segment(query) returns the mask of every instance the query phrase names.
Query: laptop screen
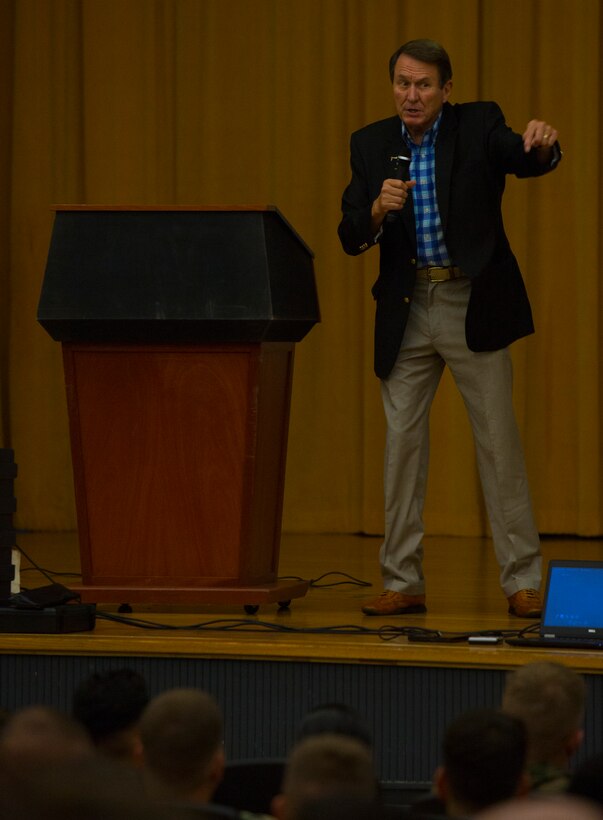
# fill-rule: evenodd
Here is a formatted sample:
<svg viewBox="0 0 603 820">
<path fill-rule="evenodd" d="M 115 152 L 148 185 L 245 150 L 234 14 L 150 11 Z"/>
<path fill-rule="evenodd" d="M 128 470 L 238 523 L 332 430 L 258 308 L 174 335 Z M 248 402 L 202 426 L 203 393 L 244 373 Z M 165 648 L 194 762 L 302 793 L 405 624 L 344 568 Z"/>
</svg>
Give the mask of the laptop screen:
<svg viewBox="0 0 603 820">
<path fill-rule="evenodd" d="M 601 637 L 603 633 L 603 561 L 571 561 L 551 560 L 549 564 L 541 632 L 589 637 Z"/>
</svg>

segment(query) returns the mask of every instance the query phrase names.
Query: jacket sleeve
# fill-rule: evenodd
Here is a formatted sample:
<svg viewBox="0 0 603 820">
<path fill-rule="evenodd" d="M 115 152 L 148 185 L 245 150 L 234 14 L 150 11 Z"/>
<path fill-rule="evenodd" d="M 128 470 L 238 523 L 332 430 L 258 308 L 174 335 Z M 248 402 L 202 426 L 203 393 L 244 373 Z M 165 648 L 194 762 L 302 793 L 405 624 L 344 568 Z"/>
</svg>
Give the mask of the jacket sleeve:
<svg viewBox="0 0 603 820">
<path fill-rule="evenodd" d="M 549 163 L 543 164 L 538 158 L 536 148 L 525 153 L 522 136 L 515 132 L 506 124 L 503 113 L 497 103 L 490 103 L 488 115 L 488 150 L 491 157 L 497 165 L 503 169 L 505 174 L 512 174 L 519 178 L 534 177 L 543 175 L 553 170 L 561 159 L 561 151 L 558 141 L 553 147 L 553 160 Z"/>
<path fill-rule="evenodd" d="M 338 228 L 338 234 L 343 248 L 346 253 L 354 256 L 362 253 L 374 245 L 379 235 L 375 236 L 371 224 L 371 214 L 372 204 L 377 194 L 373 196 L 370 188 L 369 175 L 365 159 L 359 143 L 358 133 L 354 133 L 351 138 L 350 146 L 351 168 L 352 174 L 351 179 L 342 196 L 342 210 L 343 216 Z"/>
</svg>

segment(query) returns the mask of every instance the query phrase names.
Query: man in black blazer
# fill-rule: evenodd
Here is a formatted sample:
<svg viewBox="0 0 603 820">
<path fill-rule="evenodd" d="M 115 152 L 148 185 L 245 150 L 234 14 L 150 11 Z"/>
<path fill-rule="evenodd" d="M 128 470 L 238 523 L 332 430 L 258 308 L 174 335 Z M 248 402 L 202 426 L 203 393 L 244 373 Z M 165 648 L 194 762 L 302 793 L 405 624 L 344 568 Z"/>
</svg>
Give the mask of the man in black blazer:
<svg viewBox="0 0 603 820">
<path fill-rule="evenodd" d="M 422 569 L 423 510 L 429 446 L 428 414 L 444 365 L 448 365 L 465 401 L 474 434 L 479 470 L 500 570 L 500 581 L 511 613 L 523 617 L 540 617 L 541 548 L 532 512 L 522 450 L 512 405 L 512 375 L 508 344 L 534 331 L 530 306 L 519 267 L 505 234 L 501 210 L 506 173 L 522 177 L 539 176 L 553 169 L 561 157 L 555 129 L 543 121 L 531 120 L 522 136 L 509 129 L 496 103 L 449 104 L 453 73 L 446 51 L 432 40 L 413 40 L 400 47 L 389 61 L 397 115 L 367 126 L 351 135 L 351 180 L 343 195 L 339 236 L 346 254 L 357 255 L 379 244 L 381 269 L 372 290 L 376 303 L 374 372 L 380 378 L 387 423 L 385 478 L 385 537 L 380 556 L 385 591 L 362 607 L 368 615 L 391 615 L 425 611 L 425 584 Z"/>
</svg>

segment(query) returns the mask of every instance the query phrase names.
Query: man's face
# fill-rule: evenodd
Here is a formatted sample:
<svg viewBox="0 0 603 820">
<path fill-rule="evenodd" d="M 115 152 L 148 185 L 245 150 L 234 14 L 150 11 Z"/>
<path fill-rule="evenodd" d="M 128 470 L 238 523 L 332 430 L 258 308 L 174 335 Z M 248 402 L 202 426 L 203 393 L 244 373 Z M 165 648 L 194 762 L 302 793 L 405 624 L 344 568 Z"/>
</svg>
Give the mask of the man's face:
<svg viewBox="0 0 603 820">
<path fill-rule="evenodd" d="M 443 105 L 447 101 L 452 85 L 452 80 L 448 80 L 442 88 L 440 84 L 440 79 L 437 65 L 419 61 L 403 53 L 397 60 L 394 71 L 393 87 L 394 99 L 397 112 L 415 142 L 420 142 L 424 134 L 434 123 Z"/>
</svg>

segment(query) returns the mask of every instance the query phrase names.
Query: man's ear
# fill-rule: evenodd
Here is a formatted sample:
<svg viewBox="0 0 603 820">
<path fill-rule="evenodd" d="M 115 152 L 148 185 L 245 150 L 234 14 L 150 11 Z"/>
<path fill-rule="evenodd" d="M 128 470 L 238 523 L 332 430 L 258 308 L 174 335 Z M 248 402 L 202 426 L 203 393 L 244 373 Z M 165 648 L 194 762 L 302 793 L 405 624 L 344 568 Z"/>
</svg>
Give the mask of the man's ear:
<svg viewBox="0 0 603 820">
<path fill-rule="evenodd" d="M 516 797 L 521 797 L 525 796 L 530 792 L 531 786 L 531 779 L 527 771 L 524 769 L 520 775 L 518 781 L 517 788 L 515 794 Z"/>
<path fill-rule="evenodd" d="M 139 733 L 135 732 L 133 736 L 132 745 L 132 761 L 137 768 L 142 768 L 145 762 L 144 749 Z"/>
<path fill-rule="evenodd" d="M 582 744 L 584 737 L 584 729 L 575 729 L 570 735 L 566 743 L 566 752 L 570 758 L 578 749 Z"/>
<path fill-rule="evenodd" d="M 444 766 L 440 765 L 435 772 L 433 778 L 434 787 L 437 795 L 443 802 L 447 801 L 449 793 L 449 787 L 447 774 Z"/>
<path fill-rule="evenodd" d="M 225 763 L 225 754 L 223 749 L 221 746 L 214 755 L 211 761 L 208 775 L 210 781 L 216 789 L 224 777 Z"/>
<path fill-rule="evenodd" d="M 279 820 L 285 820 L 286 814 L 286 797 L 282 793 L 274 796 L 271 801 L 271 815 Z"/>
</svg>

